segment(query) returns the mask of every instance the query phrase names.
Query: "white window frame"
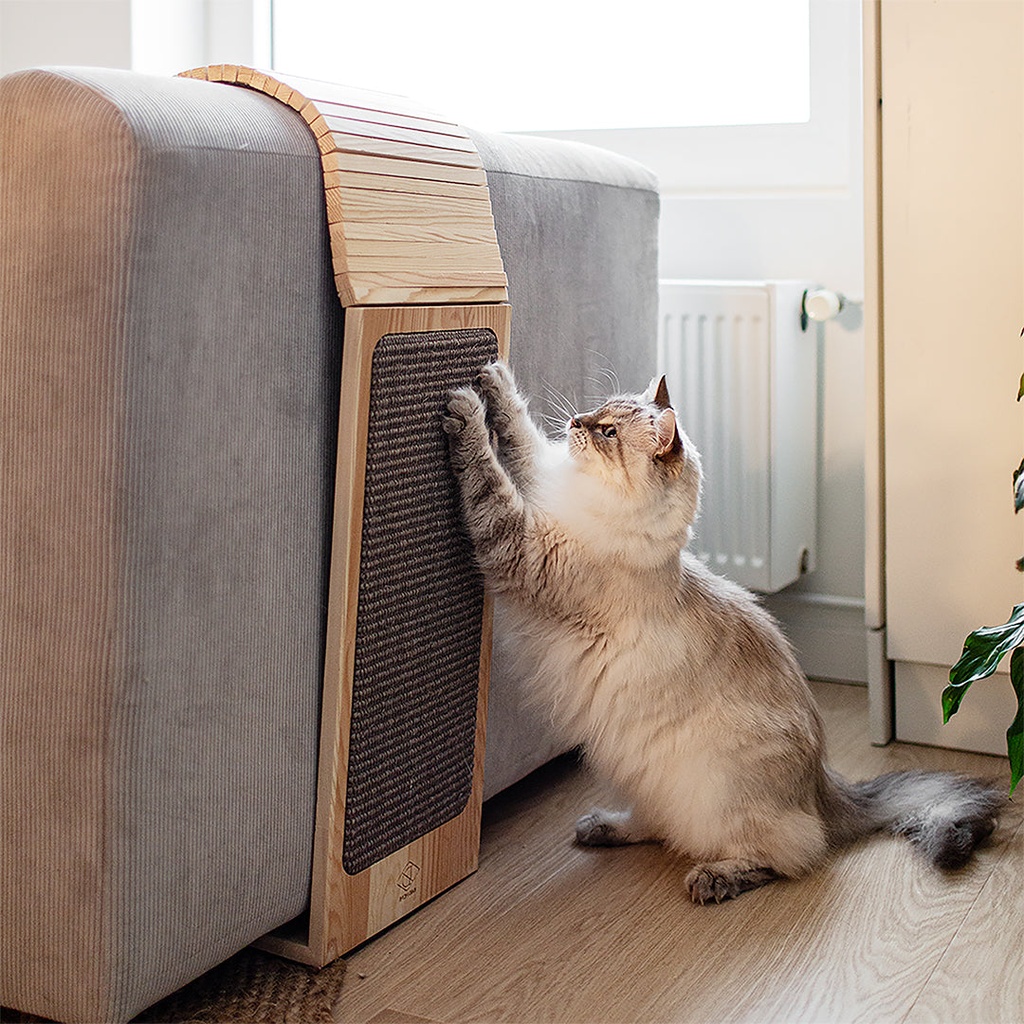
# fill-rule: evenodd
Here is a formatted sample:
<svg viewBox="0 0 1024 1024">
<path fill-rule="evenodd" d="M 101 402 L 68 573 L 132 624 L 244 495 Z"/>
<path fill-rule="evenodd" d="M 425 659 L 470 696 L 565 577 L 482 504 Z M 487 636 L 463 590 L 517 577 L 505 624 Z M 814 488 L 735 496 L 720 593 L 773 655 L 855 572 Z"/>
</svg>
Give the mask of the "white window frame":
<svg viewBox="0 0 1024 1024">
<path fill-rule="evenodd" d="M 848 47 L 831 46 L 830 40 L 851 31 L 860 36 L 861 0 L 810 0 L 810 121 L 801 124 L 541 132 L 531 134 L 580 141 L 610 149 L 642 162 L 658 175 L 663 195 L 704 193 L 714 194 L 747 190 L 828 191 L 850 187 L 850 126 L 860 115 L 860 63 Z"/>
</svg>

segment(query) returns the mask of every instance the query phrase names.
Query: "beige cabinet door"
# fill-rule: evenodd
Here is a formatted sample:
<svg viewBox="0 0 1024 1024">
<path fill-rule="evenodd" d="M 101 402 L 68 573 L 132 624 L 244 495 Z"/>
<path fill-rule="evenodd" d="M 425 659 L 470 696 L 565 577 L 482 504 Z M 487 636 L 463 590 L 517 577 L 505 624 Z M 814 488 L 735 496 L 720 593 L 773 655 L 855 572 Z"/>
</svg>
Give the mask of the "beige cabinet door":
<svg viewBox="0 0 1024 1024">
<path fill-rule="evenodd" d="M 1020 334 L 1024 321 L 1024 5 L 1017 0 L 940 0 L 930 3 L 882 0 L 879 23 L 881 72 L 881 228 L 884 421 L 885 576 L 888 655 L 896 665 L 896 734 L 899 739 L 1001 753 L 1015 704 L 1005 675 L 978 683 L 951 724 L 941 725 L 940 695 L 967 633 L 976 627 L 1004 622 L 1014 604 L 1024 599 L 1024 578 L 1013 565 L 1024 550 L 1024 516 L 1014 517 L 1010 475 L 1024 454 L 1024 404 L 1015 401 L 1024 355 Z"/>
</svg>

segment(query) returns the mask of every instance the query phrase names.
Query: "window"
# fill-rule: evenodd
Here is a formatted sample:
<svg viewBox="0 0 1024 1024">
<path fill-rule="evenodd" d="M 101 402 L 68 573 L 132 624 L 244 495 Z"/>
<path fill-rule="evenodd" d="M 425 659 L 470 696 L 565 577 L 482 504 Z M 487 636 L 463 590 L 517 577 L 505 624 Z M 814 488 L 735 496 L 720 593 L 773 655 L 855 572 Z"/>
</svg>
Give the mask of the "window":
<svg viewBox="0 0 1024 1024">
<path fill-rule="evenodd" d="M 282 72 L 406 94 L 464 124 L 490 130 L 553 131 L 807 122 L 810 113 L 809 0 L 676 0 L 671 4 L 639 0 L 629 5 L 601 0 L 518 0 L 515 4 L 498 6 L 455 0 L 437 6 L 419 0 L 392 0 L 388 4 L 340 3 L 335 0 L 291 0 L 273 5 L 273 65 Z"/>
</svg>

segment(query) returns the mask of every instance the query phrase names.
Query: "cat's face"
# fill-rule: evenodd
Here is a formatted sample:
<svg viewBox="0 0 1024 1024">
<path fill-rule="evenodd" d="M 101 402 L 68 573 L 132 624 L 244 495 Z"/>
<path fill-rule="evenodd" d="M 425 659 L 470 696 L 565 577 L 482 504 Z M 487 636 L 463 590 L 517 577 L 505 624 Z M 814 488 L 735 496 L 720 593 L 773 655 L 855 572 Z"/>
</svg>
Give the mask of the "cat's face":
<svg viewBox="0 0 1024 1024">
<path fill-rule="evenodd" d="M 614 397 L 593 411 L 577 415 L 567 424 L 567 441 L 569 454 L 581 470 L 604 481 L 625 493 L 669 485 L 683 476 L 694 476 L 699 483 L 699 463 L 693 446 L 680 430 L 669 399 L 665 380 L 661 377 L 644 395 Z"/>
</svg>

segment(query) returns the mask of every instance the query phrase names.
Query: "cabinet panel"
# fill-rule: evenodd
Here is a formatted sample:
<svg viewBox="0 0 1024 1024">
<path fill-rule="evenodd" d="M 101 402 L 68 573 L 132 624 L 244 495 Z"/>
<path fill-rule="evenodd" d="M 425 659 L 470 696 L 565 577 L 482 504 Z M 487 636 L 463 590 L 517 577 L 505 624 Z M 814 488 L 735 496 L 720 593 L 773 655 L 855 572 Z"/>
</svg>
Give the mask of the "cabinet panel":
<svg viewBox="0 0 1024 1024">
<path fill-rule="evenodd" d="M 1013 566 L 1024 547 L 1024 517 L 1014 517 L 1009 476 L 1024 452 L 1024 406 L 1014 401 L 1024 353 L 1019 334 L 1024 323 L 1024 76 L 1024 4 L 994 0 L 947 0 L 926 4 L 893 1 L 881 4 L 882 111 L 882 228 L 885 426 L 886 575 L 889 658 L 947 668 L 958 657 L 965 634 L 978 625 L 1004 621 L 1013 604 L 1024 597 L 1024 579 Z"/>
</svg>

